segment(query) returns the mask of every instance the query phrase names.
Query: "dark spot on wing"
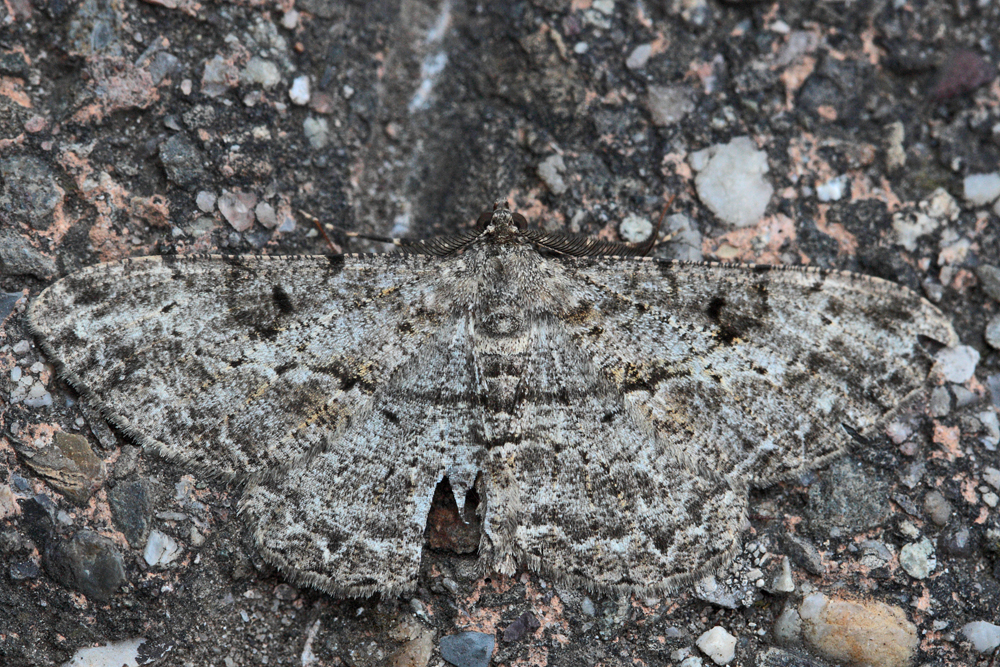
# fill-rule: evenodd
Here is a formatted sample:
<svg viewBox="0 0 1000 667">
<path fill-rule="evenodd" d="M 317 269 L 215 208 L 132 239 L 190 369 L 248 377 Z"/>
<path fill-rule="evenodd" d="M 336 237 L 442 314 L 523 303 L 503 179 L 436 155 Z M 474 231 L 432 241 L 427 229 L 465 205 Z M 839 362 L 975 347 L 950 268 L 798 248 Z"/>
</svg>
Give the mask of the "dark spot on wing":
<svg viewBox="0 0 1000 667">
<path fill-rule="evenodd" d="M 654 363 L 645 364 L 627 364 L 623 369 L 623 376 L 620 390 L 624 392 L 641 391 L 655 392 L 661 383 L 671 379 L 690 376 L 690 369 L 686 367 L 678 367 Z"/>
<path fill-rule="evenodd" d="M 385 408 L 381 410 L 382 415 L 392 424 L 397 425 L 401 422 L 399 416 L 390 410 Z"/>
<path fill-rule="evenodd" d="M 174 302 L 172 302 L 160 309 L 161 314 L 165 314 L 170 312 L 177 304 Z"/>
<path fill-rule="evenodd" d="M 765 274 L 771 271 L 774 268 L 770 265 L 762 264 L 758 264 L 753 267 L 752 271 L 757 274 Z"/>
<path fill-rule="evenodd" d="M 724 297 L 720 296 L 716 296 L 711 299 L 705 312 L 709 319 L 717 323 L 719 322 L 722 310 L 726 302 Z"/>
<path fill-rule="evenodd" d="M 400 333 L 405 335 L 414 333 L 415 329 L 412 323 L 408 321 L 401 321 L 397 326 L 397 331 Z"/>
<path fill-rule="evenodd" d="M 855 429 L 847 424 L 842 423 L 841 426 L 856 443 L 863 445 L 870 445 L 871 441 Z"/>
<path fill-rule="evenodd" d="M 331 255 L 327 257 L 331 275 L 336 275 L 340 273 L 344 267 L 345 259 L 343 255 Z"/>
<path fill-rule="evenodd" d="M 278 366 L 274 370 L 277 375 L 282 375 L 286 373 L 290 370 L 297 367 L 297 364 L 293 362 L 287 362 Z"/>
<path fill-rule="evenodd" d="M 294 310 L 291 298 L 281 285 L 274 285 L 272 288 L 272 299 L 275 306 L 279 312 L 283 315 L 291 314 Z"/>
</svg>

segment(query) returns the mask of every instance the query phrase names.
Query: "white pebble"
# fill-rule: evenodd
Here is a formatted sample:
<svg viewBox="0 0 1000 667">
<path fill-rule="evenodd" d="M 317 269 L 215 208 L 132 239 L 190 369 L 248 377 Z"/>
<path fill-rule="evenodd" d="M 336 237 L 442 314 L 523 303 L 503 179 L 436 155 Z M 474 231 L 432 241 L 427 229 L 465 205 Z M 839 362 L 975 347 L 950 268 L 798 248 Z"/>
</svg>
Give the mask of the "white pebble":
<svg viewBox="0 0 1000 667">
<path fill-rule="evenodd" d="M 201 211 L 205 213 L 211 213 L 214 209 L 217 198 L 215 194 L 209 191 L 202 190 L 204 191 L 199 191 L 196 197 L 196 204 Z"/>
<path fill-rule="evenodd" d="M 988 451 L 996 451 L 998 444 L 1000 444 L 1000 419 L 998 419 L 997 413 L 992 411 L 984 411 L 976 415 L 987 433 L 980 439 Z"/>
<path fill-rule="evenodd" d="M 292 103 L 301 106 L 307 105 L 311 98 L 309 77 L 306 75 L 295 78 L 289 92 L 289 97 Z"/>
<path fill-rule="evenodd" d="M 291 30 L 295 29 L 298 25 L 300 17 L 300 13 L 293 9 L 284 13 L 281 20 L 282 26 L 286 29 Z"/>
<path fill-rule="evenodd" d="M 171 537 L 157 530 L 154 530 L 150 532 L 144 552 L 143 557 L 149 566 L 165 565 L 176 559 L 180 552 L 180 548 L 176 541 Z"/>
<path fill-rule="evenodd" d="M 268 203 L 264 201 L 258 203 L 255 209 L 256 218 L 264 228 L 272 229 L 277 226 L 278 222 L 274 208 Z"/>
<path fill-rule="evenodd" d="M 576 54 L 582 54 L 586 53 L 589 49 L 589 45 L 585 42 L 578 42 L 574 45 L 573 49 Z"/>
<path fill-rule="evenodd" d="M 971 643 L 976 651 L 982 653 L 990 653 L 1000 646 L 1000 626 L 984 621 L 977 621 L 966 624 L 962 629 L 962 632 Z"/>
<path fill-rule="evenodd" d="M 647 64 L 652 52 L 652 45 L 647 43 L 637 46 L 628 57 L 626 61 L 626 67 L 632 70 L 641 69 Z"/>
<path fill-rule="evenodd" d="M 709 656 L 716 664 L 721 665 L 729 663 L 735 656 L 736 637 L 732 635 L 720 626 L 716 626 L 704 633 L 697 639 L 696 644 L 700 650 Z"/>
<path fill-rule="evenodd" d="M 319 150 L 325 147 L 329 141 L 329 127 L 326 118 L 319 118 L 307 117 L 303 122 L 303 131 L 313 149 Z"/>
<path fill-rule="evenodd" d="M 568 188 L 561 174 L 565 169 L 564 161 L 560 155 L 551 155 L 540 163 L 537 168 L 537 173 L 552 193 L 556 195 L 560 195 L 566 192 Z"/>
<path fill-rule="evenodd" d="M 653 226 L 649 219 L 633 214 L 629 214 L 622 222 L 619 228 L 619 232 L 622 238 L 629 242 L 636 243 L 646 241 L 653 231 Z"/>
<path fill-rule="evenodd" d="M 968 203 L 974 206 L 980 206 L 988 204 L 1000 198 L 1000 172 L 994 172 L 985 174 L 975 174 L 965 177 L 963 184 L 963 196 Z"/>
<path fill-rule="evenodd" d="M 847 179 L 842 175 L 831 179 L 825 183 L 817 186 L 816 191 L 817 197 L 821 202 L 838 201 L 843 197 Z"/>
<path fill-rule="evenodd" d="M 948 382 L 961 384 L 969 380 L 973 375 L 980 358 L 979 352 L 970 346 L 960 345 L 953 348 L 946 348 L 939 351 L 936 356 L 936 360 L 932 370 L 934 374 Z"/>
<path fill-rule="evenodd" d="M 773 186 L 763 177 L 769 170 L 766 152 L 757 150 L 753 141 L 747 135 L 735 138 L 727 144 L 718 144 L 692 155 L 691 165 L 705 164 L 695 180 L 699 199 L 720 219 L 738 227 L 745 227 L 756 223 L 764 213 L 773 193 Z M 706 151 L 708 160 L 704 160 Z"/>
</svg>

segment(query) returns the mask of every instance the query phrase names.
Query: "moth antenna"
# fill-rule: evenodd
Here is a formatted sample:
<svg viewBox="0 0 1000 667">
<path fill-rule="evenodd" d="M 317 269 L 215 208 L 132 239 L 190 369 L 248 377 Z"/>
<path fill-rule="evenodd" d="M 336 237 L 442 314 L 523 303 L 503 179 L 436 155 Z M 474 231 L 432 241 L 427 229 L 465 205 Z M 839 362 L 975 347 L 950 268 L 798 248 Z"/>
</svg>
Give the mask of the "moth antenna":
<svg viewBox="0 0 1000 667">
<path fill-rule="evenodd" d="M 649 238 L 641 246 L 650 245 L 641 254 L 645 255 L 657 246 L 670 241 L 676 235 L 676 231 L 667 235 L 661 240 L 658 239 L 659 231 L 661 229 L 662 223 L 676 198 L 676 194 L 671 194 L 665 204 L 657 221 L 654 226 Z"/>
<path fill-rule="evenodd" d="M 307 212 L 299 208 L 299 213 L 308 220 L 312 222 L 322 236 L 333 253 L 340 254 L 341 250 L 337 245 L 335 245 L 329 236 L 318 218 Z"/>
</svg>

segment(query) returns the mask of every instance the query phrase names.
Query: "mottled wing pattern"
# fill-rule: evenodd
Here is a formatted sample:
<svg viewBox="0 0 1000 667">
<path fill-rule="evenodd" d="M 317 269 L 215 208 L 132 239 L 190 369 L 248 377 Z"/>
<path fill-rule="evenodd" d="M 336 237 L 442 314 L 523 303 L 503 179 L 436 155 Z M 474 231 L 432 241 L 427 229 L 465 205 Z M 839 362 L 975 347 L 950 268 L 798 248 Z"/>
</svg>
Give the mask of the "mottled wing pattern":
<svg viewBox="0 0 1000 667">
<path fill-rule="evenodd" d="M 524 386 L 513 429 L 518 436 L 488 451 L 485 467 L 485 497 L 482 556 L 501 571 L 511 574 L 519 563 L 583 586 L 605 590 L 666 590 L 716 567 L 729 557 L 746 520 L 746 490 L 733 488 L 726 479 L 679 459 L 660 440 L 642 414 L 630 409 L 617 389 L 588 360 L 564 324 L 553 317 L 534 322 L 529 333 L 532 343 L 523 375 Z"/>
<path fill-rule="evenodd" d="M 471 393 L 470 332 L 465 317 L 449 321 L 386 383 L 375 388 L 369 409 L 354 414 L 336 445 L 302 461 L 284 475 L 249 486 L 240 504 L 240 512 L 247 516 L 261 554 L 294 579 L 340 595 L 368 595 L 376 591 L 395 594 L 416 588 L 424 530 L 435 488 L 449 470 L 479 466 L 480 449 L 472 447 L 474 410 L 467 402 Z"/>
<path fill-rule="evenodd" d="M 62 375 L 114 423 L 144 445 L 223 477 L 241 478 L 272 474 L 307 454 L 337 441 L 348 427 L 351 415 L 364 411 L 377 387 L 411 356 L 420 342 L 438 331 L 447 316 L 426 302 L 428 273 L 437 261 L 422 257 L 348 256 L 324 257 L 148 257 L 88 267 L 54 284 L 33 301 L 28 318 L 47 355 L 60 363 Z"/>
<path fill-rule="evenodd" d="M 689 460 L 760 486 L 817 466 L 844 450 L 852 439 L 846 427 L 864 434 L 926 382 L 930 360 L 917 341 L 921 335 L 951 346 L 958 340 L 949 322 L 933 305 L 903 287 L 875 278 L 843 272 L 793 268 L 605 258 L 564 260 L 564 271 L 580 283 L 578 302 L 561 315 L 582 349 L 636 411 L 641 412 L 673 450 Z"/>
</svg>

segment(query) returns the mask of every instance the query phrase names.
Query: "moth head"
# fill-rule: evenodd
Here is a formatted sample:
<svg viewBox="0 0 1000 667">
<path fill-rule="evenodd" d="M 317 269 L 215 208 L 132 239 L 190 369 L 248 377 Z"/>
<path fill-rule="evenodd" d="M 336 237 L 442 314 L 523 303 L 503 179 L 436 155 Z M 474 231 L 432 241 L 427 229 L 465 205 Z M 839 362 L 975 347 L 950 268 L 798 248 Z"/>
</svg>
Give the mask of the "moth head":
<svg viewBox="0 0 1000 667">
<path fill-rule="evenodd" d="M 493 211 L 488 211 L 481 214 L 476 225 L 486 234 L 490 235 L 494 240 L 502 242 L 511 241 L 518 237 L 527 227 L 527 221 L 521 214 L 511 211 L 507 201 L 502 199 L 494 200 Z"/>
</svg>

